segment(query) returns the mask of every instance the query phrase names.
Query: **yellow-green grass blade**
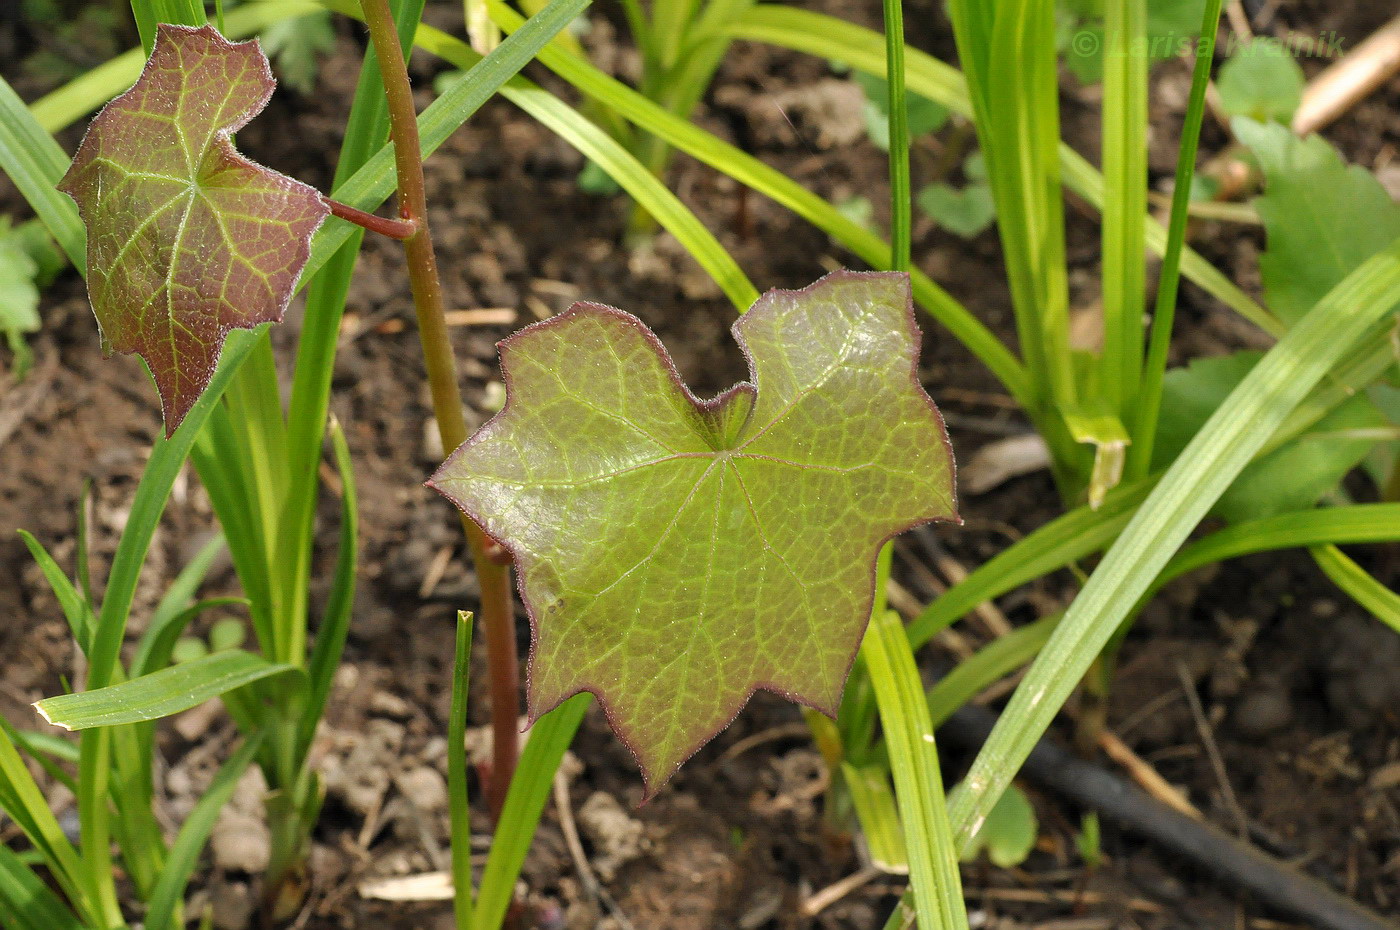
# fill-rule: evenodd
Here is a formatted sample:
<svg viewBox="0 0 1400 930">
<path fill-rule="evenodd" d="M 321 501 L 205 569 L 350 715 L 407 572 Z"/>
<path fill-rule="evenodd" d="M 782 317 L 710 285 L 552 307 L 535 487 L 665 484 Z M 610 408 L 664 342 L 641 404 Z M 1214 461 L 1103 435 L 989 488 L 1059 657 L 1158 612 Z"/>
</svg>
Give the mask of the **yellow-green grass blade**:
<svg viewBox="0 0 1400 930">
<path fill-rule="evenodd" d="M 514 896 L 516 881 L 534 836 L 545 802 L 550 795 L 555 772 L 593 697 L 585 693 L 572 697 L 537 721 L 523 750 L 494 834 L 473 911 L 474 926 L 485 929 L 499 927 Z"/>
<path fill-rule="evenodd" d="M 108 100 L 129 88 L 138 78 L 146 60 L 145 49 L 136 48 L 111 58 L 30 104 L 29 109 L 41 127 L 51 133 L 59 131 L 99 108 Z M 243 4 L 226 15 L 224 35 L 231 39 L 241 39 L 255 34 L 274 23 L 320 11 L 322 7 L 316 3 L 299 0 Z"/>
<path fill-rule="evenodd" d="M 1400 632 L 1400 596 L 1385 586 L 1334 545 L 1314 546 L 1310 551 L 1315 561 L 1332 582 L 1356 602 L 1396 632 Z"/>
<path fill-rule="evenodd" d="M 776 4 L 759 4 L 728 25 L 730 36 L 767 43 L 826 58 L 841 61 L 858 70 L 884 78 L 883 38 L 879 33 L 828 15 Z M 929 98 L 962 115 L 972 117 L 972 103 L 962 73 L 916 48 L 908 48 L 906 60 L 909 90 Z M 1187 248 L 1182 255 L 1181 271 L 1198 285 L 1268 333 L 1278 337 L 1284 331 L 1281 323 L 1196 252 Z M 1102 211 L 1107 197 L 1103 176 L 1080 155 L 1061 142 L 1058 151 L 1065 184 Z M 1161 224 L 1149 218 L 1145 223 L 1147 246 L 1160 255 L 1167 245 L 1167 232 Z"/>
<path fill-rule="evenodd" d="M 921 926 L 943 930 L 965 930 L 968 924 L 962 893 L 957 853 L 949 823 L 933 728 L 919 675 L 902 623 L 894 612 L 882 612 L 873 616 L 862 647 L 874 689 L 887 745 L 907 854 L 915 905 Z"/>
<path fill-rule="evenodd" d="M 879 237 L 779 171 L 661 107 L 578 57 L 551 46 L 540 51 L 539 61 L 587 96 L 605 105 L 646 131 L 771 199 L 815 225 L 875 269 L 890 268 L 891 247 Z M 915 301 L 966 345 L 1024 405 L 1031 401 L 1029 382 L 1024 367 L 988 328 L 917 268 L 911 270 Z M 506 30 L 516 29 L 520 21 L 518 15 L 498 4 L 492 4 L 493 15 Z"/>
<path fill-rule="evenodd" d="M 174 919 L 180 908 L 185 890 L 221 811 L 230 798 L 244 772 L 255 757 L 263 735 L 259 734 L 244 742 L 221 768 L 181 826 L 147 904 L 144 930 L 181 930 L 184 924 Z"/>
<path fill-rule="evenodd" d="M 1400 245 L 1399 241 L 1361 266 L 1331 291 L 1271 349 L 1217 411 L 1168 470 L 1103 559 L 1028 672 L 966 778 L 967 789 L 949 813 L 962 845 L 979 829 L 994 804 L 1099 652 L 1198 522 L 1259 449 L 1322 378 L 1385 317 L 1400 298 Z"/>
<path fill-rule="evenodd" d="M 729 254 L 688 208 L 636 159 L 596 125 L 541 87 L 512 74 L 527 61 L 484 60 L 464 43 L 436 29 L 420 25 L 414 43 L 463 69 L 472 69 L 419 116 L 423 155 L 429 154 L 499 88 L 499 92 L 601 167 L 691 253 L 737 308 L 746 310 L 759 294 Z M 386 146 L 332 195 L 361 209 L 374 209 L 392 193 L 394 182 L 392 150 Z M 350 224 L 332 219 L 319 232 L 303 277 L 316 271 L 349 235 Z M 355 11 L 336 0 L 327 4 L 353 16 Z M 539 47 L 548 42 L 549 35 L 528 33 L 539 37 Z M 483 63 L 483 72 L 474 71 L 478 61 Z M 496 51 L 508 48 L 505 42 Z"/>
<path fill-rule="evenodd" d="M 271 676 L 296 671 L 293 666 L 272 662 L 242 650 L 225 650 L 172 666 L 154 673 L 103 688 L 53 697 L 36 702 L 35 706 L 49 723 L 71 730 L 79 730 L 155 720 L 183 711 L 225 693 Z"/>
</svg>

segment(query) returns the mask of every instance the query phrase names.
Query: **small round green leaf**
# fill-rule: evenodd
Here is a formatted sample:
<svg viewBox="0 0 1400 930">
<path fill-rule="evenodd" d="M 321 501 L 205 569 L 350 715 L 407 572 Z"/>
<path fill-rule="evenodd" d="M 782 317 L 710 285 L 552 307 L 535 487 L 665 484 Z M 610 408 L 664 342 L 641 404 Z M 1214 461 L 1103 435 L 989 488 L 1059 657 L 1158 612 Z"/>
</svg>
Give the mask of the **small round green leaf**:
<svg viewBox="0 0 1400 930">
<path fill-rule="evenodd" d="M 228 137 L 264 108 L 276 84 L 257 42 L 230 43 L 211 27 L 193 28 L 161 24 L 150 59 L 135 86 L 108 104 L 94 120 L 59 188 L 74 198 L 87 229 L 88 291 L 107 349 L 140 355 L 148 363 L 160 391 L 167 432 L 172 433 L 210 381 L 227 331 L 280 320 L 309 253 L 311 236 L 330 211 L 315 189 L 250 161 L 235 151 Z"/>
<path fill-rule="evenodd" d="M 871 611 L 877 550 L 889 537 L 919 522 L 956 519 L 952 456 L 941 418 L 917 379 L 919 335 L 913 321 L 908 277 L 900 274 L 838 272 L 801 291 L 769 291 L 734 325 L 734 335 L 749 360 L 751 379 L 706 402 L 688 392 L 659 340 L 636 317 L 588 302 L 512 336 L 499 346 L 508 399 L 505 409 L 452 454 L 430 482 L 514 554 L 533 634 L 528 681 L 529 712 L 534 719 L 581 690 L 595 694 L 617 733 L 638 758 L 649 795 L 734 717 L 757 688 L 833 713 Z"/>
</svg>

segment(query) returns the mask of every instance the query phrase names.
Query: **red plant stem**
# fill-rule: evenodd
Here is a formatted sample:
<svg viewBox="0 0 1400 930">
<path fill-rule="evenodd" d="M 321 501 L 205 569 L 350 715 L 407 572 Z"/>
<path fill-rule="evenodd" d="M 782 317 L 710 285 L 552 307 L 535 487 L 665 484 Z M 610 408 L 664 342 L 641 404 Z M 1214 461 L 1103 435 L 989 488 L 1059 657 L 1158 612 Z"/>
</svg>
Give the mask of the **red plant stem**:
<svg viewBox="0 0 1400 930">
<path fill-rule="evenodd" d="M 468 438 L 428 220 L 417 120 L 405 62 L 387 0 L 362 0 L 362 9 L 379 62 L 386 93 L 399 187 L 400 215 L 416 224 L 416 232 L 404 241 L 406 257 L 433 406 L 444 450 L 453 450 Z M 488 657 L 493 735 L 493 762 L 486 796 L 494 819 L 498 819 L 516 766 L 518 751 L 518 665 L 509 567 L 488 557 L 492 542 L 472 520 L 461 517 L 480 587 L 480 611 Z"/>
<path fill-rule="evenodd" d="M 411 219 L 396 219 L 380 217 L 324 196 L 323 200 L 327 205 L 333 215 L 372 231 L 400 241 L 405 241 L 414 235 L 419 225 Z"/>
</svg>

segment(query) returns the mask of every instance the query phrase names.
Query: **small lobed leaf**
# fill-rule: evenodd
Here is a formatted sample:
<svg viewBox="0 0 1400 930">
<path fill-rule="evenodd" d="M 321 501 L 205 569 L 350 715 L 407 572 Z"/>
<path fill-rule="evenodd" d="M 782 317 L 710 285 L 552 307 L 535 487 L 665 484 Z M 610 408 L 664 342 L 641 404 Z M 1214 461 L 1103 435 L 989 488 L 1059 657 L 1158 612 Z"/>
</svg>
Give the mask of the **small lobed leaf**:
<svg viewBox="0 0 1400 930">
<path fill-rule="evenodd" d="M 686 389 L 662 345 L 639 320 L 618 310 L 587 302 L 512 336 L 499 346 L 507 393 L 506 408 L 453 453 L 429 482 L 514 554 L 533 634 L 528 679 L 529 714 L 535 719 L 580 690 L 596 694 L 615 731 L 635 754 L 650 795 L 693 753 L 731 721 L 756 689 L 765 689 L 832 714 L 871 612 L 877 549 L 892 535 L 926 520 L 956 520 L 951 452 L 940 416 L 917 380 L 918 333 L 912 318 L 908 277 L 899 274 L 838 272 L 801 291 L 769 291 L 732 329 L 750 364 L 751 380 L 705 402 Z"/>
<path fill-rule="evenodd" d="M 1295 323 L 1337 284 L 1362 263 L 1400 237 L 1400 208 L 1373 174 L 1360 166 L 1346 164 L 1327 140 L 1315 135 L 1300 139 L 1284 125 L 1262 123 L 1241 117 L 1230 123 L 1237 137 L 1256 154 L 1265 175 L 1265 191 L 1254 203 L 1266 230 L 1267 248 L 1258 261 L 1269 306 L 1284 322 Z"/>
<path fill-rule="evenodd" d="M 315 189 L 250 161 L 233 148 L 229 136 L 264 108 L 276 84 L 257 42 L 230 43 L 209 26 L 194 28 L 161 24 L 150 59 L 135 86 L 108 104 L 94 120 L 59 188 L 74 198 L 88 231 L 88 289 L 107 350 L 139 354 L 150 367 L 161 396 L 167 431 L 172 433 L 209 382 L 228 331 L 280 320 L 309 254 L 311 236 L 330 211 Z"/>
</svg>

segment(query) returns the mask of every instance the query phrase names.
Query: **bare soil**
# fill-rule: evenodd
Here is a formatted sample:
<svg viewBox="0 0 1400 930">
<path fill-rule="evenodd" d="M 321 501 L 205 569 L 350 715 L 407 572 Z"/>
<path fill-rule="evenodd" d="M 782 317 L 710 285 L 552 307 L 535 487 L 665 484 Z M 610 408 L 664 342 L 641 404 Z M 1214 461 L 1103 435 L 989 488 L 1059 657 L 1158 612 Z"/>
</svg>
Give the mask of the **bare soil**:
<svg viewBox="0 0 1400 930">
<path fill-rule="evenodd" d="M 1385 914 L 1400 916 L 1400 641 L 1333 589 L 1304 555 L 1247 558 L 1178 581 L 1145 613 L 1126 646 L 1109 717 L 1113 731 L 1228 831 L 1244 822 L 1252 839 Z M 386 903 L 361 897 L 363 883 L 441 869 L 446 862 L 445 733 L 454 611 L 474 606 L 474 584 L 447 504 L 420 485 L 442 453 L 435 446 L 400 253 L 392 241 L 366 242 L 337 361 L 333 409 L 348 431 L 360 486 L 364 543 L 351 639 L 317 749 L 330 791 L 311 862 L 313 889 L 298 927 L 448 930 L 449 903 Z M 900 883 L 880 880 L 858 888 L 813 917 L 798 917 L 800 900 L 861 868 L 858 849 L 823 829 L 820 792 L 826 777 L 794 707 L 760 694 L 729 730 L 692 760 L 657 799 L 643 807 L 636 767 L 596 712 L 589 715 L 568 762 L 570 810 L 607 897 L 588 895 L 551 803 L 523 873 L 527 927 L 674 930 L 880 927 Z M 723 296 L 665 234 L 636 249 L 623 245 L 628 204 L 579 191 L 580 156 L 503 101 L 492 102 L 429 163 L 430 198 L 450 305 L 514 309 L 515 324 L 456 328 L 464 398 L 483 420 L 498 395 L 493 343 L 512 329 L 585 298 L 632 310 L 657 330 L 697 392 L 718 392 L 743 374 Z M 42 726 L 28 706 L 75 672 L 75 652 L 56 604 L 14 530 L 26 527 L 71 566 L 78 497 L 92 483 L 95 576 L 101 579 L 160 420 L 153 391 L 134 358 L 102 359 L 81 283 L 70 273 L 45 295 L 35 371 L 22 385 L 0 378 L 0 617 L 0 713 L 20 726 Z M 967 868 L 963 877 L 982 928 L 1268 928 L 1285 926 L 1243 894 L 1106 826 L 1103 867 L 1087 875 L 1073 849 L 1081 812 L 1027 784 L 1043 825 L 1041 842 L 1022 869 Z M 885 156 L 850 126 L 850 91 L 828 62 L 743 43 L 734 46 L 699 120 L 828 198 L 868 197 L 883 214 Z M 800 286 L 853 259 L 802 221 L 682 155 L 668 178 L 761 288 Z M 268 112 L 239 134 L 239 146 L 263 163 L 327 187 L 363 39 L 347 25 L 313 96 L 280 90 Z M 927 323 L 923 378 L 947 416 L 959 458 L 1028 426 L 989 374 L 933 323 Z M 963 498 L 965 527 L 938 529 L 943 546 L 963 566 L 976 566 L 1060 511 L 1049 476 L 1039 472 Z M 915 261 L 998 332 L 1011 334 L 1009 301 L 994 232 L 966 242 L 919 221 Z M 222 713 L 197 708 L 162 731 L 164 809 L 178 823 L 236 735 Z M 208 500 L 192 472 L 180 478 L 151 553 L 131 625 L 135 633 L 166 585 L 214 528 Z M 202 887 L 225 926 L 238 927 L 258 861 L 256 785 L 245 786 Z M 50 59 L 88 68 L 111 50 L 0 16 L 1 71 L 31 99 L 55 81 Z M 1392 83 L 1329 132 L 1349 158 L 1395 178 L 1400 88 Z M 1193 287 L 1186 287 L 1176 350 L 1180 358 L 1262 344 L 1259 336 Z M 1337 30 L 1354 44 L 1389 15 L 1381 3 L 1281 3 L 1269 32 Z M 1153 180 L 1169 180 L 1189 73 L 1180 61 L 1155 71 Z M 1247 288 L 1256 289 L 1257 230 L 1202 223 L 1193 243 Z M 1090 307 L 1097 292 L 1097 227 L 1092 212 L 1074 202 L 1069 221 L 1075 306 Z M 1001 609 L 1018 624 L 1065 606 L 1078 583 L 1062 572 L 1003 599 Z M 1096 158 L 1096 93 L 1065 78 L 1067 139 Z M 951 58 L 951 35 L 937 3 L 908 4 L 910 43 Z M 602 6 L 588 41 L 599 60 L 625 75 L 632 65 L 611 7 Z M 918 546 L 900 546 L 895 578 L 920 601 L 933 596 L 938 573 Z M 1394 586 L 1398 551 L 1376 546 L 1357 555 Z M 818 5 L 873 26 L 878 3 Z M 334 550 L 335 499 L 323 500 L 322 557 Z M 936 143 L 921 142 L 914 167 L 926 179 L 940 159 Z M 237 591 L 231 568 L 219 565 L 208 583 L 210 593 Z M 453 27 L 459 4 L 431 2 L 432 21 Z M 1220 126 L 1208 126 L 1203 149 L 1213 155 L 1229 144 Z M 24 216 L 20 198 L 0 180 L 0 207 Z M 944 639 L 927 656 L 930 670 L 952 662 Z M 967 646 L 987 638 L 975 621 L 959 626 Z M 1205 719 L 1194 719 L 1182 678 L 1199 694 Z M 486 723 L 485 689 L 473 695 L 473 721 Z M 422 88 L 439 66 L 425 59 L 414 66 Z M 278 337 L 285 350 L 298 324 L 296 309 Z M 55 788 L 53 801 L 72 818 L 71 799 Z M 969 761 L 950 754 L 944 761 L 954 775 Z"/>
</svg>

